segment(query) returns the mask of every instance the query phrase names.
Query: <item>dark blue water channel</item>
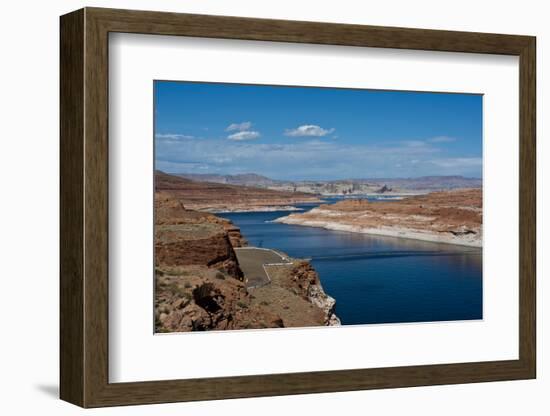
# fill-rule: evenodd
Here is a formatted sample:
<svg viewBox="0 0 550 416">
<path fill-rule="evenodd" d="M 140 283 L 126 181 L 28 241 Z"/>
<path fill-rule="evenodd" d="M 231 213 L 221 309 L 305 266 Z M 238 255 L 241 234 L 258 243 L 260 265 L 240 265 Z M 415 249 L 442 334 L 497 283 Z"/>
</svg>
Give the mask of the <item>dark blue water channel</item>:
<svg viewBox="0 0 550 416">
<path fill-rule="evenodd" d="M 287 215 L 288 211 L 273 212 L 227 213 L 218 215 L 229 219 L 241 228 L 241 232 L 251 245 L 280 250 L 293 257 L 310 259 L 320 278 L 325 291 L 336 299 L 336 314 L 344 324 L 361 324 L 461 320 L 482 319 L 482 257 L 480 249 L 397 238 L 336 231 L 270 222 L 276 218 Z M 312 206 L 301 206 L 307 210 Z"/>
</svg>

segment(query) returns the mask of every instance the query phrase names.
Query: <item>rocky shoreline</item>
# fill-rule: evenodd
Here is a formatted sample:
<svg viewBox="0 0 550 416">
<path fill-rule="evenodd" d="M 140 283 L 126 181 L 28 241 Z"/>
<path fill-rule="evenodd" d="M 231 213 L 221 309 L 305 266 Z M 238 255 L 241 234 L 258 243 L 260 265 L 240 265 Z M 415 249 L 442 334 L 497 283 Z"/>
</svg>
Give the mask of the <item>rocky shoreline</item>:
<svg viewBox="0 0 550 416">
<path fill-rule="evenodd" d="M 288 224 L 323 228 L 333 230 L 412 239 L 482 248 L 482 195 L 480 189 L 464 190 L 441 192 L 407 198 L 399 201 L 370 203 L 366 200 L 349 200 L 330 205 L 322 205 L 305 213 L 288 215 L 273 221 Z"/>
<path fill-rule="evenodd" d="M 234 248 L 247 246 L 246 240 L 240 233 L 239 228 L 229 221 L 211 214 L 188 209 L 177 199 L 167 193 L 155 193 L 155 329 L 156 333 L 238 329 L 251 329 L 339 325 L 340 321 L 334 313 L 335 301 L 323 291 L 318 275 L 309 262 L 285 256 L 285 266 L 267 265 L 271 279 L 270 283 L 260 288 L 248 288 Z"/>
<path fill-rule="evenodd" d="M 367 228 L 363 227 L 344 224 L 337 222 L 308 220 L 289 216 L 275 219 L 274 222 L 296 225 L 314 227 L 337 231 L 342 231 L 382 236 L 402 238 L 441 243 L 452 244 L 482 248 L 482 242 L 481 237 L 477 236 L 470 237 L 468 234 L 456 235 L 422 231 L 418 230 L 394 227 Z"/>
<path fill-rule="evenodd" d="M 315 283 L 308 287 L 307 296 L 310 302 L 322 309 L 325 315 L 325 324 L 328 326 L 338 326 L 342 324 L 335 312 L 336 300 L 324 291 L 317 273 L 313 268 L 309 262 L 304 262 L 305 264 L 306 273 L 315 273 Z"/>
<path fill-rule="evenodd" d="M 329 326 L 336 326 L 341 325 L 341 321 L 337 316 L 335 312 L 336 300 L 327 294 L 324 290 L 320 281 L 318 274 L 310 263 L 304 260 L 288 258 L 293 265 L 290 269 L 278 266 L 278 270 L 274 270 L 274 266 L 265 266 L 270 271 L 273 281 L 271 282 L 285 288 L 291 292 L 298 295 L 309 303 L 309 307 L 314 306 L 322 312 L 322 325 Z M 294 326 L 309 326 L 307 325 L 291 325 Z M 263 287 L 268 290 L 270 287 Z"/>
</svg>

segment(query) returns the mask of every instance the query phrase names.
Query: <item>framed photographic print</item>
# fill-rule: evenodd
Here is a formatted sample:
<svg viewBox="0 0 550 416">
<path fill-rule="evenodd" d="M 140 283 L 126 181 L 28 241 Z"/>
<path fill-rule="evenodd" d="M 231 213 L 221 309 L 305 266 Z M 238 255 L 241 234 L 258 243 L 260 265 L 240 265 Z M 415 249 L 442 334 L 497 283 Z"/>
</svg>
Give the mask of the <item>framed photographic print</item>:
<svg viewBox="0 0 550 416">
<path fill-rule="evenodd" d="M 536 377 L 535 283 L 535 37 L 90 8 L 61 16 L 61 399 L 85 407 L 91 407 L 523 379 Z"/>
</svg>

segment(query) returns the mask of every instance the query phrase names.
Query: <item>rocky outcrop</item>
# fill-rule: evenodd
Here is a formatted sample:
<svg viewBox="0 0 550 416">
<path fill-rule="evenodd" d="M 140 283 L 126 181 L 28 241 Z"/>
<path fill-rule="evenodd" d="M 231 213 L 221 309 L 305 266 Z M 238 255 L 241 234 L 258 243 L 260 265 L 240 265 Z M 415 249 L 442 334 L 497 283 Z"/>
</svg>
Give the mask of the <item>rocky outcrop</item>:
<svg viewBox="0 0 550 416">
<path fill-rule="evenodd" d="M 229 221 L 210 214 L 186 209 L 182 203 L 167 192 L 155 194 L 155 284 L 155 326 L 157 332 L 175 332 L 275 327 L 284 327 L 281 317 L 262 306 L 251 303 L 253 299 L 242 282 L 244 277 L 233 248 L 247 245 L 238 228 Z"/>
<path fill-rule="evenodd" d="M 324 321 L 325 325 L 340 325 L 340 320 L 335 314 L 335 299 L 327 295 L 324 291 L 317 273 L 310 263 L 306 261 L 301 261 L 291 270 L 292 279 L 292 283 L 301 295 L 306 299 L 322 310 L 324 314 Z"/>
<path fill-rule="evenodd" d="M 170 267 L 192 265 L 204 265 L 218 269 L 222 269 L 235 278 L 242 279 L 242 272 L 238 266 L 238 262 L 230 240 L 228 234 L 221 229 L 207 230 L 210 232 L 202 238 L 196 238 L 191 234 L 197 230 L 185 225 L 165 225 L 161 226 L 157 226 L 155 244 L 155 260 L 156 266 L 166 266 Z"/>
<path fill-rule="evenodd" d="M 280 317 L 261 305 L 252 304 L 253 299 L 242 282 L 231 277 L 221 271 L 201 266 L 187 266 L 183 268 L 169 268 L 157 269 L 156 278 L 155 309 L 155 326 L 157 332 L 177 332 L 240 329 L 276 328 L 285 326 Z"/>
<path fill-rule="evenodd" d="M 166 194 L 157 194 L 155 201 L 156 224 L 155 229 L 155 266 L 172 267 L 194 265 L 201 265 L 222 270 L 237 279 L 242 280 L 243 274 L 239 267 L 233 247 L 244 246 L 246 242 L 240 233 L 239 229 L 230 222 L 206 213 L 201 213 L 186 209 L 179 201 Z"/>
<path fill-rule="evenodd" d="M 227 234 L 232 247 L 243 247 L 248 245 L 248 243 L 241 233 L 239 228 L 233 224 L 228 222 L 224 224 L 224 228 Z"/>
<path fill-rule="evenodd" d="M 271 275 L 270 284 L 259 289 L 247 289 L 243 281 L 244 277 L 234 249 L 248 244 L 236 226 L 229 221 L 207 213 L 187 209 L 178 198 L 174 198 L 169 192 L 158 192 L 155 196 L 155 327 L 157 332 L 174 332 L 239 329 L 277 328 L 303 326 L 336 325 L 340 323 L 334 314 L 334 300 L 324 293 L 317 274 L 308 262 L 293 261 L 281 266 L 278 272 Z"/>
<path fill-rule="evenodd" d="M 240 229 L 228 220 L 206 212 L 201 212 L 186 208 L 184 204 L 175 196 L 169 192 L 165 191 L 155 192 L 155 224 L 160 225 L 191 224 L 195 225 L 200 224 L 215 224 L 220 225 L 223 230 L 227 233 L 233 247 L 242 247 L 248 244 L 246 240 L 240 233 Z"/>
<path fill-rule="evenodd" d="M 393 189 L 387 186 L 388 185 L 384 185 L 376 191 L 374 192 L 381 194 L 394 191 L 393 190 Z"/>
</svg>

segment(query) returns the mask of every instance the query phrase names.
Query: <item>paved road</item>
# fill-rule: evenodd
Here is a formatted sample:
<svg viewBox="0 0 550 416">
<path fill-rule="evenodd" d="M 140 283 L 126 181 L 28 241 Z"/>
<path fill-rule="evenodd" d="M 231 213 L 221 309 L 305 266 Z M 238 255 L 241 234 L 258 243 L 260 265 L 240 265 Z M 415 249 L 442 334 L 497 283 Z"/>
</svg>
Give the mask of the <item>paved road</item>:
<svg viewBox="0 0 550 416">
<path fill-rule="evenodd" d="M 273 264 L 288 263 L 288 259 L 275 251 L 270 249 L 251 247 L 243 247 L 241 248 L 236 248 L 235 250 L 239 263 L 240 267 L 244 274 L 246 286 L 249 288 L 260 287 L 270 283 L 270 278 L 263 266 L 266 264 Z"/>
</svg>

